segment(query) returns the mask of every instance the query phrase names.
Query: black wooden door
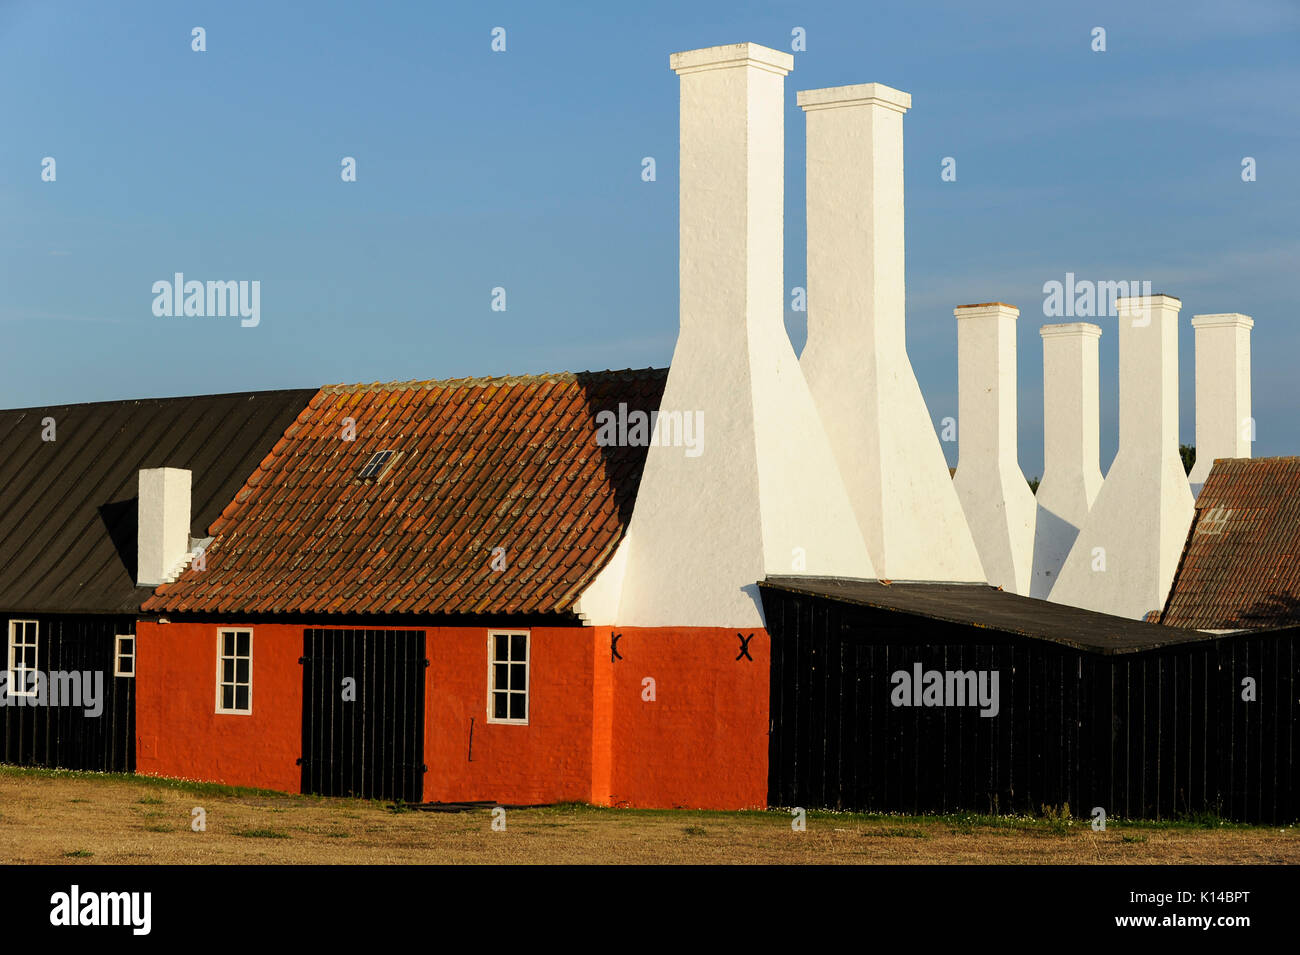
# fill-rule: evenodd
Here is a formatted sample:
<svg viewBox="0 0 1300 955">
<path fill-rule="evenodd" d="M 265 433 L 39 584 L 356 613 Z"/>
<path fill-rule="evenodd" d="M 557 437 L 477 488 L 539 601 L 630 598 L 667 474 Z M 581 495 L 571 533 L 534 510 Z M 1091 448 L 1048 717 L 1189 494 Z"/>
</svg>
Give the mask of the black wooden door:
<svg viewBox="0 0 1300 955">
<path fill-rule="evenodd" d="M 423 799 L 423 738 L 425 667 L 425 632 L 419 631 L 336 629 L 307 629 L 304 633 L 301 792 L 324 795 L 399 800 L 419 804 Z"/>
</svg>

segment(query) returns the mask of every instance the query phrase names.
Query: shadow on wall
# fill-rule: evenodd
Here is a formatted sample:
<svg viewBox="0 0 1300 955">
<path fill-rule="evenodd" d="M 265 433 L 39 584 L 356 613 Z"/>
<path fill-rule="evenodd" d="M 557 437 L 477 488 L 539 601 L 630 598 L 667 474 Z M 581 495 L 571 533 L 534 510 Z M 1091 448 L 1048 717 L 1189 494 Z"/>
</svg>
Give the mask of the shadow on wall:
<svg viewBox="0 0 1300 955">
<path fill-rule="evenodd" d="M 1037 508 L 1036 528 L 1032 568 L 1030 597 L 1046 600 L 1081 529 L 1039 504 Z"/>
</svg>

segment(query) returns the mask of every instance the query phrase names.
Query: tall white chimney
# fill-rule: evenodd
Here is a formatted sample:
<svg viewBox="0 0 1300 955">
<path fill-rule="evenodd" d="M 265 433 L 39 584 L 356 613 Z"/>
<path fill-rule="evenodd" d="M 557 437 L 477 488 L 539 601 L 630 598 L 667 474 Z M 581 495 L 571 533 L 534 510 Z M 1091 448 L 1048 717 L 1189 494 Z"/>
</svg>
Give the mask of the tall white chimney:
<svg viewBox="0 0 1300 955">
<path fill-rule="evenodd" d="M 959 463 L 953 482 L 989 583 L 1016 594 L 1028 594 L 1030 587 L 1036 508 L 1034 496 L 1019 466 L 1017 454 L 1017 391 L 1016 324 L 1019 309 L 1001 302 L 961 306 L 954 310 L 958 331 Z"/>
<path fill-rule="evenodd" d="M 936 432 L 905 349 L 903 114 L 911 107 L 910 95 L 878 83 L 798 92 L 797 101 L 805 112 L 807 128 L 807 233 L 808 341 L 799 361 L 832 446 L 874 564 L 881 577 L 899 580 L 984 581 L 984 572 L 954 488 Z"/>
<path fill-rule="evenodd" d="M 1250 332 L 1254 323 L 1251 317 L 1237 313 L 1193 315 L 1192 324 L 1195 330 L 1196 394 L 1196 461 L 1188 477 L 1193 493 L 1198 495 L 1216 458 L 1250 458 L 1254 432 L 1251 401 L 1251 367 Z"/>
<path fill-rule="evenodd" d="M 1090 322 L 1042 325 L 1044 377 L 1044 471 L 1036 496 L 1037 512 L 1031 597 L 1047 599 L 1104 481 L 1099 466 L 1099 340 L 1103 329 Z"/>
<path fill-rule="evenodd" d="M 1178 564 L 1194 512 L 1194 502 L 1178 451 L 1178 298 L 1163 295 L 1118 299 L 1120 368 L 1120 436 L 1118 453 L 1050 596 L 1052 601 L 1137 619 L 1162 608 Z"/>
<path fill-rule="evenodd" d="M 137 543 L 137 586 L 156 586 L 164 581 L 189 554 L 191 510 L 191 472 L 185 469 L 169 468 L 141 469 L 138 474 Z"/>
<path fill-rule="evenodd" d="M 675 53 L 669 62 L 680 77 L 680 330 L 662 401 L 662 411 L 699 415 L 703 425 L 702 454 L 687 456 L 681 447 L 650 445 L 626 541 L 627 553 L 617 620 L 623 626 L 763 626 L 756 582 L 769 574 L 800 573 L 860 577 L 875 575 L 830 448 L 785 329 L 783 279 L 784 75 L 794 66 L 791 55 L 748 43 Z"/>
</svg>

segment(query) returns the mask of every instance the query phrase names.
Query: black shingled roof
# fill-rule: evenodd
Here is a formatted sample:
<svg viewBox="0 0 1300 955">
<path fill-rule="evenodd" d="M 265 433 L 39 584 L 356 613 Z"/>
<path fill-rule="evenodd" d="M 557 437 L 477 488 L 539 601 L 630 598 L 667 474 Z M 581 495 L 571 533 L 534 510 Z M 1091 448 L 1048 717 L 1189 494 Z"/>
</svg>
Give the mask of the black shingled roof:
<svg viewBox="0 0 1300 955">
<path fill-rule="evenodd" d="M 1105 653 L 1132 652 L 1214 638 L 1213 634 L 1177 629 L 1012 594 L 982 584 L 930 583 L 882 583 L 876 580 L 791 576 L 772 576 L 759 583 L 760 588 L 819 597 L 1023 636 L 1048 640 L 1080 649 Z"/>
<path fill-rule="evenodd" d="M 193 471 L 191 536 L 201 537 L 317 391 L 308 389 L 117 401 L 0 411 L 0 612 L 41 613 L 135 613 L 153 589 L 135 587 L 137 482 L 139 469 L 168 466 Z M 55 419 L 56 441 L 42 441 L 43 418 Z"/>
</svg>

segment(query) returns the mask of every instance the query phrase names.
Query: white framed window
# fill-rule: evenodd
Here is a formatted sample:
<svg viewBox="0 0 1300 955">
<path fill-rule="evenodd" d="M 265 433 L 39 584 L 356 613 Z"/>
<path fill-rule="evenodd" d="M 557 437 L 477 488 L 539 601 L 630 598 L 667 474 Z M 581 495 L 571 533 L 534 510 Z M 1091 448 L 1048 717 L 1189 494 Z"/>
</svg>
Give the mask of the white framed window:
<svg viewBox="0 0 1300 955">
<path fill-rule="evenodd" d="M 219 628 L 217 635 L 217 681 L 216 712 L 228 714 L 252 714 L 252 630 L 244 628 Z"/>
<path fill-rule="evenodd" d="M 115 636 L 115 652 L 114 656 L 115 662 L 114 677 L 135 677 L 135 634 L 120 634 Z"/>
<path fill-rule="evenodd" d="M 9 620 L 7 666 L 8 674 L 8 693 L 12 696 L 30 697 L 37 695 L 37 683 L 35 675 L 38 669 L 38 622 L 31 620 Z"/>
<path fill-rule="evenodd" d="M 496 630 L 488 632 L 488 723 L 528 724 L 528 693 L 530 673 L 530 631 L 507 631 Z"/>
</svg>

